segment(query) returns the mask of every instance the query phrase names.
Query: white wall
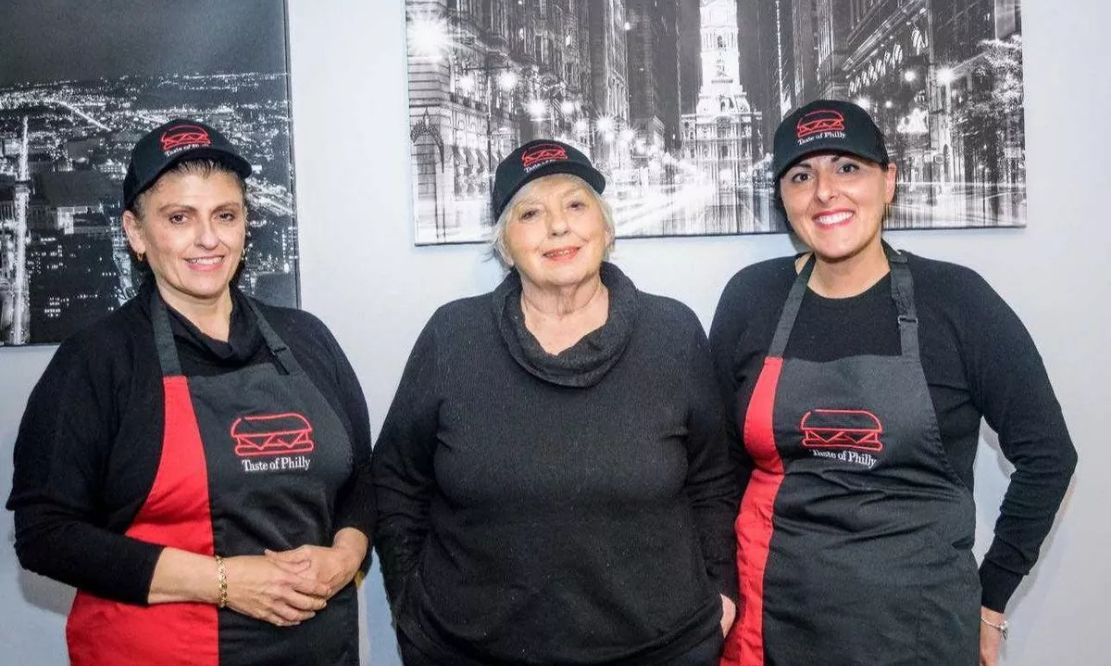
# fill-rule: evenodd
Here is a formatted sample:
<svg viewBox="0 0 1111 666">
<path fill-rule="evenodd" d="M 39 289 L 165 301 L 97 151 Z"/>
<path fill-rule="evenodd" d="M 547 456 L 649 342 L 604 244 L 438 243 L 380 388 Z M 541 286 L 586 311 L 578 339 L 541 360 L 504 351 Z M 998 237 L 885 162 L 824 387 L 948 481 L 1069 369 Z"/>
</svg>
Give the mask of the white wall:
<svg viewBox="0 0 1111 666">
<path fill-rule="evenodd" d="M 1050 537 L 1036 572 L 1024 582 L 1008 611 L 1014 631 L 1003 655 L 1007 666 L 1105 663 L 1111 646 L 1104 607 L 1111 581 L 1102 557 L 1111 550 L 1111 523 L 1100 510 L 1111 498 L 1098 470 L 1111 463 L 1102 421 L 1111 392 L 1103 380 L 1111 374 L 1107 351 L 1111 283 L 1104 267 L 1111 244 L 1111 224 L 1102 219 L 1111 186 L 1105 108 L 1111 107 L 1111 84 L 1101 65 L 1105 51 L 1103 27 L 1111 23 L 1111 6 L 1103 0 L 1024 0 L 1024 15 L 1030 227 L 1025 230 L 901 232 L 888 237 L 896 245 L 927 256 L 960 262 L 979 270 L 1020 314 L 1040 347 L 1080 454 L 1080 467 L 1061 519 Z M 413 248 L 409 218 L 403 5 L 401 1 L 290 0 L 297 189 L 302 251 L 303 306 L 328 322 L 360 374 L 376 432 L 386 411 L 413 340 L 433 309 L 447 300 L 492 289 L 500 274 L 478 246 Z M 692 306 L 707 325 L 721 287 L 740 266 L 792 250 L 784 236 L 623 241 L 614 258 L 643 289 L 677 297 Z M 5 663 L 51 664 L 64 662 L 63 622 L 71 591 L 19 570 L 10 547 L 0 548 L 0 637 Z M 0 468 L 0 494 L 9 492 L 11 447 L 26 396 L 51 355 L 52 348 L 0 350 Z M 980 530 L 977 552 L 983 551 L 1009 473 L 988 432 L 976 466 Z M 375 570 L 364 586 L 371 659 L 375 666 L 398 665 L 380 580 Z M 11 539 L 11 518 L 0 513 L 0 531 Z"/>
</svg>

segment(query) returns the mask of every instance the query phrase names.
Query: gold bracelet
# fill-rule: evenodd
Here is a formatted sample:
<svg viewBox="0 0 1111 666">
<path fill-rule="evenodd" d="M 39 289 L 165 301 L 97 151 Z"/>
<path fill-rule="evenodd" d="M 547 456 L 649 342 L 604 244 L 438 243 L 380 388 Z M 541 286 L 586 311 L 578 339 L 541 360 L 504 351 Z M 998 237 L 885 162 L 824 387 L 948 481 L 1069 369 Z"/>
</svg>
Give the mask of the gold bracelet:
<svg viewBox="0 0 1111 666">
<path fill-rule="evenodd" d="M 226 570 L 223 558 L 218 555 L 214 555 L 217 567 L 217 576 L 219 588 L 219 597 L 217 605 L 219 609 L 223 609 L 227 606 L 228 592 L 227 577 Z"/>
<path fill-rule="evenodd" d="M 1000 632 L 1004 640 L 1007 639 L 1009 628 L 1008 622 L 1005 620 L 1000 624 L 996 624 L 987 620 L 987 619 L 982 616 L 980 618 L 982 623 Z"/>
</svg>

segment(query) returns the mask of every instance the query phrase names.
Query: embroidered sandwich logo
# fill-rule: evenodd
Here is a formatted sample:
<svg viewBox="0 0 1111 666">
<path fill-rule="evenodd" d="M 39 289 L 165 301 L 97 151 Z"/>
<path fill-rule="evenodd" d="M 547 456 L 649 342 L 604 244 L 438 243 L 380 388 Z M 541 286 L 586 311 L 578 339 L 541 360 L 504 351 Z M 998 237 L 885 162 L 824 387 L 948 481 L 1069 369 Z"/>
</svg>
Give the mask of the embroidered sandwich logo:
<svg viewBox="0 0 1111 666">
<path fill-rule="evenodd" d="M 539 144 L 522 153 L 521 158 L 522 165 L 525 170 L 529 171 L 544 164 L 554 161 L 565 161 L 569 159 L 566 151 L 564 147 L 554 144 Z"/>
<path fill-rule="evenodd" d="M 176 152 L 187 147 L 209 146 L 212 142 L 208 133 L 204 128 L 194 125 L 185 124 L 172 126 L 161 135 L 160 140 L 162 151 L 167 155 L 172 152 Z"/>
<path fill-rule="evenodd" d="M 871 454 L 881 452 L 885 447 L 880 437 L 883 432 L 882 422 L 875 414 L 866 410 L 816 409 L 805 412 L 799 424 L 802 435 L 802 445 L 811 450 L 816 457 L 831 458 L 872 468 L 878 460 Z"/>
<path fill-rule="evenodd" d="M 845 128 L 843 114 L 833 110 L 816 110 L 803 115 L 796 124 L 797 139 L 802 139 L 812 135 L 824 132 L 843 132 Z"/>
<path fill-rule="evenodd" d="M 844 117 L 840 112 L 829 109 L 822 109 L 809 112 L 801 117 L 796 124 L 797 145 L 801 147 L 818 140 L 833 139 L 844 140 L 846 136 Z"/>
<path fill-rule="evenodd" d="M 316 446 L 312 438 L 313 428 L 307 418 L 300 414 L 290 412 L 275 414 L 238 417 L 231 426 L 230 434 L 235 444 L 235 454 L 240 457 L 245 472 L 256 472 L 298 470 L 307 471 L 311 464 L 311 456 L 295 454 L 310 454 Z"/>
<path fill-rule="evenodd" d="M 883 433 L 882 423 L 872 412 L 861 410 L 814 409 L 805 413 L 800 423 L 800 429 L 803 434 L 803 445 L 808 448 L 845 449 L 853 449 L 872 452 L 877 452 L 883 450 L 883 444 L 879 437 Z"/>
</svg>

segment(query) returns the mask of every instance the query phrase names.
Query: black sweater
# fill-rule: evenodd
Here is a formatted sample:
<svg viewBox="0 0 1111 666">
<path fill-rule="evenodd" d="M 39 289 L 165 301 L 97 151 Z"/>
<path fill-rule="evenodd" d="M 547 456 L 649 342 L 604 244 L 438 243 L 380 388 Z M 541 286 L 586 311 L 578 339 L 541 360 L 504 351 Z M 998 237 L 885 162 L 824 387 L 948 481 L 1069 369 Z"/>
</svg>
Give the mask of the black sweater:
<svg viewBox="0 0 1111 666">
<path fill-rule="evenodd" d="M 522 323 L 519 277 L 513 272 L 494 293 L 453 302 L 439 309 L 419 336 L 375 448 L 374 473 L 380 516 L 376 544 L 398 627 L 405 636 L 440 664 L 664 664 L 719 630 L 720 593 L 736 597 L 735 544 L 731 529 L 738 502 L 737 478 L 728 457 L 706 338 L 692 311 L 675 301 L 638 292 L 616 268 L 605 264 L 602 277 L 611 294 L 608 322 L 556 357 L 545 353 Z"/>
<path fill-rule="evenodd" d="M 6 507 L 15 512 L 15 549 L 23 567 L 109 599 L 138 604 L 146 603 L 154 568 L 163 547 L 123 536 L 151 489 L 160 459 L 164 423 L 162 373 L 154 343 L 149 308 L 149 291 L 145 289 L 118 310 L 62 343 L 30 396 L 15 446 L 13 488 Z M 371 537 L 375 518 L 373 487 L 370 482 L 370 430 L 366 405 L 356 376 L 329 330 L 310 313 L 259 304 L 260 309 L 339 416 L 351 438 L 355 468 L 337 503 L 336 529 L 353 526 Z M 171 324 L 185 376 L 215 375 L 258 363 L 275 363 L 258 330 L 256 319 L 238 291 L 233 291 L 235 305 L 227 344 L 209 338 L 171 310 Z"/>
<path fill-rule="evenodd" d="M 1071 478 L 1077 457 L 1040 357 L 1031 338 L 1015 314 L 979 275 L 966 268 L 905 253 L 913 277 L 918 316 L 921 360 L 949 463 L 971 491 L 981 417 L 998 433 L 1001 450 L 1016 469 L 1003 502 L 992 543 L 981 567 L 982 604 L 1001 612 L 1023 576 L 1030 571 Z M 740 440 L 737 415 L 744 414 L 788 292 L 796 276 L 793 258 L 782 258 L 752 265 L 739 272 L 727 285 L 716 311 L 710 337 L 719 384 L 726 401 L 732 452 L 745 479 L 751 466 Z M 889 274 L 861 295 L 844 299 L 827 299 L 807 290 L 784 356 L 821 362 L 863 354 L 897 355 L 901 352 Z"/>
</svg>

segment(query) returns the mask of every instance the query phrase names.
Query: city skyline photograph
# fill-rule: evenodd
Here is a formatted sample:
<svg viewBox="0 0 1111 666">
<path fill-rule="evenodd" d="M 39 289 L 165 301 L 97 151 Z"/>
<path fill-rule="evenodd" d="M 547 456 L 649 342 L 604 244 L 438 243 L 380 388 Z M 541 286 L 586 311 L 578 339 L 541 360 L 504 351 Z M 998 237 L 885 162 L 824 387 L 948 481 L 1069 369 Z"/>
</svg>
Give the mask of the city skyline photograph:
<svg viewBox="0 0 1111 666">
<path fill-rule="evenodd" d="M 899 188 L 887 228 L 1017 227 L 1026 225 L 1025 149 L 1022 78 L 1021 6 L 1016 0 L 531 0 L 406 0 L 406 14 L 414 239 L 417 245 L 487 241 L 492 225 L 488 196 L 494 167 L 514 147 L 534 138 L 555 138 L 582 149 L 607 177 L 606 198 L 614 208 L 618 238 L 786 232 L 786 223 L 774 206 L 770 167 L 771 138 L 780 120 L 795 107 L 817 98 L 847 99 L 868 110 L 882 130 L 899 171 Z"/>
<path fill-rule="evenodd" d="M 200 1 L 185 3 L 148 3 L 137 0 L 107 0 L 100 2 L 10 0 L 0 12 L 0 346 L 55 343 L 120 306 L 141 287 L 121 226 L 121 187 L 133 144 L 147 131 L 176 117 L 195 118 L 222 130 L 254 167 L 248 182 L 249 243 L 238 285 L 247 293 L 272 304 L 296 307 L 299 303 L 297 232 L 294 201 L 286 8 L 282 0 Z"/>
</svg>

